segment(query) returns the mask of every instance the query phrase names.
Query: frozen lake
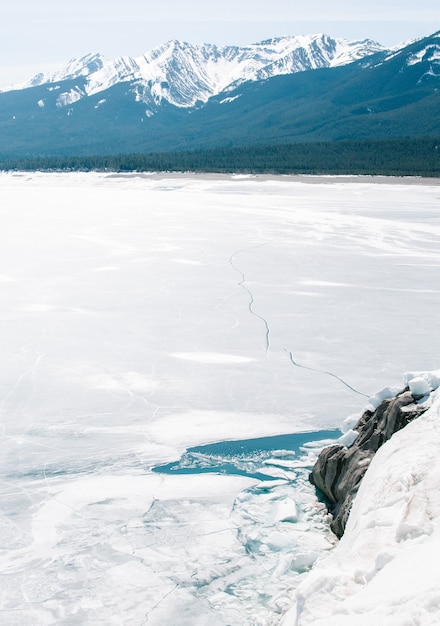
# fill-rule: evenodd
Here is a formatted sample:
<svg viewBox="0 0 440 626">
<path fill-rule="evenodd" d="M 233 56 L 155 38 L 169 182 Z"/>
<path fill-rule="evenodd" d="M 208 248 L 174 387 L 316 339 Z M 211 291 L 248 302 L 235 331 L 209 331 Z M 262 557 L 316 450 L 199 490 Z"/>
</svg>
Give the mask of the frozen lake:
<svg viewBox="0 0 440 626">
<path fill-rule="evenodd" d="M 437 330 L 440 301 L 440 186 L 434 181 L 333 179 L 274 177 L 4 173 L 0 175 L 0 308 L 1 496 L 0 621 L 8 626 L 23 625 L 244 625 L 276 624 L 299 574 L 330 546 L 325 516 L 305 478 L 320 443 L 351 413 L 359 412 L 374 393 L 386 385 L 400 385 L 402 371 L 439 369 L 440 340 Z M 226 440 L 237 441 L 306 432 L 311 434 L 289 448 L 285 440 L 273 440 L 264 451 L 245 443 L 234 451 L 203 446 Z M 191 471 L 159 473 L 153 468 L 172 463 Z"/>
</svg>

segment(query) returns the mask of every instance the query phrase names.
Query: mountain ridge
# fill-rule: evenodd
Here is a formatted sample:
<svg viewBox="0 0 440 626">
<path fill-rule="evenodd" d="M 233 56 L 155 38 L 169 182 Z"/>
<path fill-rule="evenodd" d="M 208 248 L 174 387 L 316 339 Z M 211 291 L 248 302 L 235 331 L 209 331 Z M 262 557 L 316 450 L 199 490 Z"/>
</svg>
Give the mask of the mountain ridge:
<svg viewBox="0 0 440 626">
<path fill-rule="evenodd" d="M 104 91 L 118 83 L 135 82 L 137 87 L 136 96 L 147 105 L 152 101 L 157 105 L 164 100 L 176 106 L 191 107 L 243 82 L 263 80 L 275 76 L 324 67 L 334 67 L 348 63 L 376 52 L 386 50 L 383 46 L 369 39 L 351 41 L 340 38 L 335 38 L 321 34 L 277 37 L 245 46 L 218 46 L 214 44 L 193 44 L 176 40 L 171 40 L 135 58 L 126 56 L 111 60 L 99 54 L 88 54 L 79 59 L 73 59 L 53 72 L 38 74 L 28 81 L 4 88 L 2 92 L 13 91 L 82 78 L 86 78 L 82 97 L 90 96 Z"/>
<path fill-rule="evenodd" d="M 101 56 L 89 55 L 68 65 L 68 70 L 51 76 L 60 80 L 48 82 L 40 76 L 36 85 L 0 93 L 0 158 L 76 155 L 89 155 L 207 149 L 309 142 L 414 137 L 440 137 L 440 31 L 398 49 L 377 51 L 349 63 L 341 62 L 342 49 L 328 36 L 308 36 L 308 54 L 312 54 L 314 69 L 292 71 L 292 58 L 285 54 L 286 37 L 266 41 L 264 59 L 254 59 L 248 50 L 242 51 L 237 62 L 238 47 L 228 47 L 230 59 L 216 58 L 218 48 L 205 49 L 205 65 L 197 64 L 182 42 L 170 42 L 152 52 L 153 60 L 168 71 L 149 79 L 140 67 L 137 71 L 144 79 L 133 77 L 133 61 L 120 62 L 116 74 L 111 63 L 108 69 Z M 312 64 L 303 45 L 296 49 L 296 68 Z M 183 64 L 181 57 L 185 52 L 187 65 Z M 312 50 L 315 42 L 320 51 Z"/>
</svg>

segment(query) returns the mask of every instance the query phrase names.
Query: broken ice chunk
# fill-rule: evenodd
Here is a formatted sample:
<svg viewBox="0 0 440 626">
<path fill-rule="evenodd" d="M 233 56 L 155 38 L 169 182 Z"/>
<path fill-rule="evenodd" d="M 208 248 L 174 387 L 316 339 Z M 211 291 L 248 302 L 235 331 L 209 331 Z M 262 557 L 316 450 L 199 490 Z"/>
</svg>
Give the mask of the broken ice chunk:
<svg viewBox="0 0 440 626">
<path fill-rule="evenodd" d="M 348 448 L 354 443 L 357 438 L 359 434 L 359 432 L 355 430 L 351 429 L 338 439 L 338 443 Z"/>
<path fill-rule="evenodd" d="M 274 522 L 296 522 L 298 519 L 298 513 L 296 503 L 290 498 L 286 498 L 278 502 L 274 516 Z"/>
</svg>

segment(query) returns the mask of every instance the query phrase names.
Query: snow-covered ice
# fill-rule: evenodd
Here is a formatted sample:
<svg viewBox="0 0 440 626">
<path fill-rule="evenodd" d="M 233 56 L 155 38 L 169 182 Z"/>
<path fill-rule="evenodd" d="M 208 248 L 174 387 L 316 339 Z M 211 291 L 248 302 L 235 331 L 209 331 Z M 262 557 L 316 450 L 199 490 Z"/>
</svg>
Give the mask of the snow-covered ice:
<svg viewBox="0 0 440 626">
<path fill-rule="evenodd" d="M 8 625 L 140 624 L 276 624 L 292 600 L 294 587 L 314 562 L 333 546 L 325 512 L 304 477 L 323 442 L 306 443 L 295 454 L 284 449 L 234 459 L 243 473 L 212 473 L 213 456 L 185 457 L 187 448 L 215 442 L 339 428 L 345 416 L 359 412 L 378 389 L 391 385 L 370 402 L 402 386 L 401 371 L 421 390 L 435 387 L 438 359 L 440 340 L 435 331 L 439 306 L 440 229 L 439 186 L 429 182 L 274 177 L 5 173 L 0 175 L 0 283 L 1 315 L 0 390 L 2 457 L 0 468 L 1 616 Z M 190 474 L 155 473 L 153 467 L 181 460 L 194 464 Z M 399 528 L 401 540 L 412 534 L 417 522 L 415 510 Z M 389 544 L 377 557 L 384 565 L 396 546 Z"/>
</svg>

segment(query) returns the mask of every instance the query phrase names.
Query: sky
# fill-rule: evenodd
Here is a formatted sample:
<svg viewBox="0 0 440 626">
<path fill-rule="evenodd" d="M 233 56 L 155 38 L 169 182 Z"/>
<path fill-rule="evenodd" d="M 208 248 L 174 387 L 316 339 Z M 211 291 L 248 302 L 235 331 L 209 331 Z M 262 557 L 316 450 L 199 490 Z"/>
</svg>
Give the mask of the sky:
<svg viewBox="0 0 440 626">
<path fill-rule="evenodd" d="M 15 0 L 2 7 L 0 26 L 0 86 L 22 81 L 30 78 L 39 72 L 52 70 L 73 58 L 78 58 L 89 53 L 99 53 L 111 59 L 123 56 L 136 57 L 171 39 L 178 39 L 192 43 L 210 43 L 243 45 L 282 35 L 294 35 L 324 32 L 332 36 L 350 39 L 370 38 L 390 47 L 407 40 L 431 34 L 440 29 L 440 3 L 436 0 L 371 0 L 362 4 L 349 0 L 315 0 L 309 2 L 290 0 L 224 0 L 208 3 L 204 0 L 104 0 L 76 0 L 70 4 L 56 0 Z"/>
</svg>

